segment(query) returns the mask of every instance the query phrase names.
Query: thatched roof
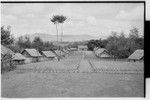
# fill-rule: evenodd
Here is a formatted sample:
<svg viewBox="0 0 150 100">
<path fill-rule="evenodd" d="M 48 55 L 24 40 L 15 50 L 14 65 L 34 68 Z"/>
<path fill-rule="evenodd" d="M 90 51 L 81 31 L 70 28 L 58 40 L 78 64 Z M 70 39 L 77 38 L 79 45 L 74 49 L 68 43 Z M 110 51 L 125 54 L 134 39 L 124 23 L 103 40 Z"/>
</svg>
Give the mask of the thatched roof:
<svg viewBox="0 0 150 100">
<path fill-rule="evenodd" d="M 106 57 L 104 58 L 108 57 L 112 57 L 105 48 L 100 48 L 95 51 L 95 55 L 99 57 Z"/>
<path fill-rule="evenodd" d="M 69 53 L 69 51 L 65 49 L 61 50 L 66 53 Z"/>
<path fill-rule="evenodd" d="M 139 60 L 143 58 L 144 56 L 144 50 L 140 49 L 137 50 L 132 54 L 128 57 L 128 59 Z"/>
<path fill-rule="evenodd" d="M 56 55 L 51 51 L 42 51 L 43 54 L 47 57 L 55 57 Z"/>
<path fill-rule="evenodd" d="M 26 59 L 23 55 L 19 53 L 16 53 L 12 56 L 13 60 L 25 60 Z"/>
<path fill-rule="evenodd" d="M 24 49 L 26 50 L 22 51 L 23 54 L 24 51 L 28 52 L 29 55 L 33 57 L 38 57 L 42 56 L 39 52 L 38 50 L 34 49 Z"/>
<path fill-rule="evenodd" d="M 56 55 L 61 56 L 61 55 L 65 55 L 66 54 L 62 51 L 60 50 L 56 50 L 54 51 Z"/>
<path fill-rule="evenodd" d="M 56 50 L 54 51 L 56 55 L 60 56 L 60 50 Z"/>
<path fill-rule="evenodd" d="M 101 54 L 102 53 L 105 51 L 108 52 L 105 48 L 100 48 L 96 50 L 95 53 Z"/>
<path fill-rule="evenodd" d="M 6 47 L 2 45 L 1 46 L 1 54 L 5 55 L 6 54 L 14 55 L 15 53 L 13 51 Z"/>
</svg>

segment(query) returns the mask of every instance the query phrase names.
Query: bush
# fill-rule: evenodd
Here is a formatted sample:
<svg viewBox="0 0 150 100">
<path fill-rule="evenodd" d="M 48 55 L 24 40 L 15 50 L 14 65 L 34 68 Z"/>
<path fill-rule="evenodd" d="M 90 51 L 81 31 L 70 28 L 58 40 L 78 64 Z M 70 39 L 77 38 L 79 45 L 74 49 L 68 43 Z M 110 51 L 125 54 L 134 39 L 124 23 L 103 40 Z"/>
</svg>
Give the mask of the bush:
<svg viewBox="0 0 150 100">
<path fill-rule="evenodd" d="M 6 55 L 2 55 L 1 60 L 1 73 L 7 72 L 15 69 L 17 67 L 11 62 L 12 56 L 9 54 L 4 54 Z"/>
</svg>

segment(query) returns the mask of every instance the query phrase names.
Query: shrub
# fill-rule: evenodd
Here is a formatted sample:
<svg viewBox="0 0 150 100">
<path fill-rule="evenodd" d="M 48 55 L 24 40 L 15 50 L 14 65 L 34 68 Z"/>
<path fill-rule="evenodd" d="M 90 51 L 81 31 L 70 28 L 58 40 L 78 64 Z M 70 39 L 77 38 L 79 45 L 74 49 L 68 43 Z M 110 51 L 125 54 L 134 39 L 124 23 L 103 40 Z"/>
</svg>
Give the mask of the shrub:
<svg viewBox="0 0 150 100">
<path fill-rule="evenodd" d="M 6 55 L 2 55 L 1 60 L 1 73 L 7 72 L 15 69 L 17 67 L 11 62 L 12 56 L 9 54 L 4 54 Z"/>
</svg>

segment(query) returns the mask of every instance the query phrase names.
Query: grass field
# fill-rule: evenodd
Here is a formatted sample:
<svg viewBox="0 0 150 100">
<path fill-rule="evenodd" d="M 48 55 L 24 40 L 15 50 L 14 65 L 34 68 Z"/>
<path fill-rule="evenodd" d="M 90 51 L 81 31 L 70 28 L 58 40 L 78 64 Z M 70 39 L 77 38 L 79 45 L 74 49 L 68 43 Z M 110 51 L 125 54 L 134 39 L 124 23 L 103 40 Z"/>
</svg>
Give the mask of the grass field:
<svg viewBox="0 0 150 100">
<path fill-rule="evenodd" d="M 36 63 L 28 64 L 17 66 L 17 69 L 8 73 L 2 74 L 1 87 L 2 87 L 1 92 L 2 97 L 14 98 L 21 97 L 19 98 L 28 97 L 143 97 L 144 95 L 144 74 L 143 69 L 144 67 L 143 62 L 134 62 L 114 61 L 110 61 L 100 60 L 94 56 L 92 52 L 84 52 L 82 53 L 74 52 L 67 57 L 63 59 L 59 62 L 55 61 L 40 62 Z"/>
</svg>

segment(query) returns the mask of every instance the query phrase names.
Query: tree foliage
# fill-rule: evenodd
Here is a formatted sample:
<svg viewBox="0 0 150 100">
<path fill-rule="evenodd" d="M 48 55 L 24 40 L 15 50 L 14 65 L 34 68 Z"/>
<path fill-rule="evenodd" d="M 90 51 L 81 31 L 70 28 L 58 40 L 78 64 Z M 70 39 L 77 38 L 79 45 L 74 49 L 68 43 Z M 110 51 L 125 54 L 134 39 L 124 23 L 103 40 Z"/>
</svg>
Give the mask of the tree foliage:
<svg viewBox="0 0 150 100">
<path fill-rule="evenodd" d="M 63 24 L 67 18 L 66 16 L 60 15 L 55 15 L 49 20 L 52 20 L 50 21 L 56 25 L 57 37 L 57 43 L 58 41 L 58 24 L 61 24 L 61 41 L 62 43 L 63 30 Z"/>
<path fill-rule="evenodd" d="M 135 50 L 140 49 L 144 49 L 144 39 L 143 37 L 139 37 L 139 33 L 138 28 L 133 27 L 130 31 L 129 36 L 127 37 L 124 36 L 126 35 L 122 32 L 121 31 L 120 35 L 116 35 L 119 33 L 115 32 L 111 32 L 113 33 L 106 39 L 104 40 L 98 39 L 100 40 L 90 40 L 87 44 L 89 50 L 93 50 L 96 47 L 105 48 L 113 55 L 118 58 L 126 58 L 134 52 Z"/>
<path fill-rule="evenodd" d="M 20 52 L 24 49 L 29 48 L 34 48 L 40 51 L 40 52 L 43 51 L 50 50 L 54 50 L 55 46 L 54 47 L 53 43 L 47 41 L 45 42 L 39 37 L 35 37 L 33 41 L 31 41 L 29 37 L 25 36 L 26 37 L 20 36 L 17 42 L 16 41 L 17 49 L 19 48 L 19 52 Z"/>
<path fill-rule="evenodd" d="M 11 34 L 10 27 L 11 26 L 7 26 L 6 30 L 4 26 L 2 26 L 1 29 L 1 44 L 4 45 L 8 45 L 13 44 L 14 40 L 14 39 Z"/>
<path fill-rule="evenodd" d="M 124 33 L 121 33 L 120 36 L 114 35 L 110 36 L 107 40 L 108 40 L 108 42 L 106 46 L 106 49 L 111 52 L 111 54 L 119 58 L 126 58 L 134 52 L 135 50 L 140 49 L 144 49 L 144 38 L 139 37 L 139 33 L 138 29 L 134 27 L 134 28 L 131 29 L 129 35 L 129 37 L 125 37 Z"/>
</svg>

